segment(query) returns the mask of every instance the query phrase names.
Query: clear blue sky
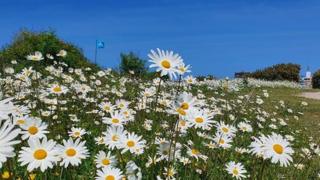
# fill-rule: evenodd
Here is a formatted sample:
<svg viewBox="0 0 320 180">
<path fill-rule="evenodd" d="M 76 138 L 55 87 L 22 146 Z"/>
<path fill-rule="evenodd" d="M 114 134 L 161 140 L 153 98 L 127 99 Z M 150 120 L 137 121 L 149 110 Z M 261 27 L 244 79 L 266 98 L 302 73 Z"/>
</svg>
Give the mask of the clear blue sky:
<svg viewBox="0 0 320 180">
<path fill-rule="evenodd" d="M 187 63 L 192 65 L 193 74 L 212 74 L 220 77 L 231 76 L 237 71 L 250 71 L 280 62 L 292 62 L 301 64 L 304 71 L 309 64 L 312 70 L 320 68 L 320 0 L 157 0 L 100 0 L 54 0 L 50 1 L 30 0 L 0 0 L 0 46 L 9 43 L 13 36 L 20 28 L 25 27 L 34 30 L 46 30 L 50 27 L 55 30 L 60 37 L 81 47 L 88 58 L 94 59 L 95 39 L 105 40 L 106 48 L 99 50 L 99 64 L 105 67 L 116 67 L 119 63 L 119 53 L 132 51 L 146 59 L 148 51 L 153 48 L 171 49 L 181 54 Z"/>
</svg>

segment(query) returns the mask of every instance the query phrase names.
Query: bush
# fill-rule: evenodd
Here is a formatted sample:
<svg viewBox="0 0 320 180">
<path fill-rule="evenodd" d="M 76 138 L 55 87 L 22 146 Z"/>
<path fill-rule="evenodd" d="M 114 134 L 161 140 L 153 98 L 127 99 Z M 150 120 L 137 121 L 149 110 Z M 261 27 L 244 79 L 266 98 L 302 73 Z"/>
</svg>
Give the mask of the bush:
<svg viewBox="0 0 320 180">
<path fill-rule="evenodd" d="M 320 86 L 320 68 L 318 71 L 314 73 L 312 80 L 312 84 L 313 88 L 318 88 L 319 90 Z"/>
<path fill-rule="evenodd" d="M 266 68 L 262 70 L 258 70 L 250 74 L 249 76 L 253 78 L 266 80 L 273 81 L 278 80 L 283 81 L 283 80 L 299 82 L 300 78 L 300 72 L 301 68 L 300 65 L 296 64 L 288 63 L 290 64 L 278 64 L 271 67 Z"/>
<path fill-rule="evenodd" d="M 136 55 L 132 52 L 131 52 L 128 54 L 121 53 L 121 58 L 120 69 L 121 73 L 129 74 L 131 70 L 133 73 L 138 76 L 143 76 L 146 74 L 147 70 L 145 66 L 146 61 L 141 59 Z"/>
<path fill-rule="evenodd" d="M 53 55 L 56 62 L 64 62 L 70 67 L 76 68 L 89 67 L 93 69 L 99 69 L 97 66 L 89 62 L 89 61 L 83 54 L 82 50 L 70 43 L 67 43 L 57 37 L 57 35 L 52 31 L 32 32 L 27 30 L 23 30 L 17 34 L 12 42 L 8 45 L 2 48 L 0 52 L 0 64 L 2 69 L 10 64 L 12 60 L 16 60 L 18 62 L 14 70 L 19 71 L 25 67 L 29 66 L 33 66 L 33 68 L 41 72 L 44 71 L 44 68 L 49 65 L 54 63 L 54 61 L 46 58 L 46 54 L 50 54 Z M 36 51 L 38 51 L 42 53 L 45 59 L 44 61 L 37 62 L 37 66 L 34 66 L 34 62 L 27 60 L 26 56 Z M 67 51 L 67 56 L 63 58 L 55 56 L 61 49 Z"/>
</svg>

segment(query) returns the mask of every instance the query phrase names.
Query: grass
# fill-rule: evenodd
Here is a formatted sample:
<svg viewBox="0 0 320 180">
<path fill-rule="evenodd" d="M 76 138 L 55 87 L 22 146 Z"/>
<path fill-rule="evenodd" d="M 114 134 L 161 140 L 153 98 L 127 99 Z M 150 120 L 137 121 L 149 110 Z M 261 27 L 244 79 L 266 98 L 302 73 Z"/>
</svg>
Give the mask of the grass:
<svg viewBox="0 0 320 180">
<path fill-rule="evenodd" d="M 309 104 L 308 105 L 304 111 L 304 115 L 299 118 L 301 119 L 297 120 L 292 120 L 289 125 L 292 127 L 297 127 L 300 129 L 305 129 L 307 134 L 312 137 L 317 141 L 315 142 L 320 142 L 320 136 L 319 132 L 320 126 L 320 100 L 317 100 L 301 97 L 299 95 L 304 92 L 320 92 L 319 90 L 301 90 L 297 89 L 281 88 L 276 88 L 272 89 L 267 89 L 270 94 L 270 99 L 271 103 L 268 104 L 271 105 L 273 103 L 282 100 L 286 102 L 291 105 L 299 104 L 303 101 L 307 102 Z M 271 108 L 270 105 L 269 108 Z"/>
</svg>

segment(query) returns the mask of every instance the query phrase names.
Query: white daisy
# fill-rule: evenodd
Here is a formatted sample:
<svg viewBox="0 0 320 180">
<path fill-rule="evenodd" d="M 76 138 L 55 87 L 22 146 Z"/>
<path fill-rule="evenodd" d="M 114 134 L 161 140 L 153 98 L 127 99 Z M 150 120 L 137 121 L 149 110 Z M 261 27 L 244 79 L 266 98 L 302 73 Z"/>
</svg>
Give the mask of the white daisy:
<svg viewBox="0 0 320 180">
<path fill-rule="evenodd" d="M 82 163 L 80 161 L 87 158 L 89 153 L 88 152 L 87 148 L 85 145 L 85 141 L 81 142 L 80 143 L 80 139 L 76 139 L 74 142 L 71 138 L 67 141 L 63 140 L 63 145 L 58 145 L 57 148 L 59 151 L 59 156 L 62 160 L 60 163 L 60 165 L 65 167 L 65 168 L 69 166 L 69 164 L 73 166 L 77 166 Z"/>
<path fill-rule="evenodd" d="M 36 61 L 40 61 L 44 59 L 42 53 L 38 51 L 37 51 L 32 54 L 26 56 L 27 60 Z"/>
<path fill-rule="evenodd" d="M 70 136 L 74 138 L 80 138 L 81 139 L 84 134 L 85 136 L 86 132 L 84 129 L 80 128 L 76 128 L 72 127 L 71 129 L 72 130 L 68 132 L 69 136 Z"/>
<path fill-rule="evenodd" d="M 113 111 L 114 107 L 110 102 L 103 102 L 99 104 L 100 109 L 104 111 L 104 112 L 108 112 L 109 113 Z"/>
<path fill-rule="evenodd" d="M 115 126 L 123 126 L 123 123 L 124 125 L 127 121 L 127 120 L 122 113 L 118 111 L 115 111 L 111 113 L 110 114 L 111 117 L 104 117 L 102 118 L 104 123 L 109 124 Z"/>
<path fill-rule="evenodd" d="M 40 168 L 42 172 L 49 168 L 51 169 L 56 163 L 59 159 L 57 155 L 58 155 L 58 151 L 55 147 L 56 143 L 52 140 L 47 141 L 45 137 L 42 141 L 42 142 L 38 139 L 29 139 L 28 141 L 29 147 L 22 147 L 22 149 L 19 153 L 19 157 L 18 161 L 22 163 L 20 164 L 23 166 L 28 164 L 27 169 L 30 172 L 38 168 Z"/>
<path fill-rule="evenodd" d="M 0 103 L 0 121 L 5 119 L 9 119 L 9 115 L 14 113 L 16 109 L 16 107 L 12 102 L 13 98 L 6 98 L 8 99 L 1 100 Z"/>
<path fill-rule="evenodd" d="M 225 124 L 224 122 L 218 122 L 216 125 L 218 132 L 224 135 L 224 136 L 228 136 L 232 137 L 236 135 L 235 134 L 237 130 L 234 126 Z"/>
<path fill-rule="evenodd" d="M 271 162 L 274 163 L 276 163 L 280 162 L 280 165 L 286 167 L 293 161 L 291 160 L 293 160 L 291 156 L 294 152 L 290 145 L 289 141 L 288 141 L 282 136 L 278 134 L 272 133 L 272 135 L 267 137 L 265 140 L 263 149 L 264 151 L 264 153 L 267 158 L 271 158 Z"/>
<path fill-rule="evenodd" d="M 46 134 L 50 132 L 46 130 L 48 126 L 45 122 L 43 122 L 38 118 L 28 118 L 24 124 L 20 125 L 20 126 L 23 131 L 21 132 L 22 136 L 21 138 L 24 140 L 28 139 L 41 139 L 46 137 L 45 133 Z"/>
<path fill-rule="evenodd" d="M 96 180 L 120 180 L 125 176 L 121 175 L 123 174 L 121 170 L 117 168 L 111 167 L 105 167 L 101 170 L 99 170 L 98 169 L 97 174 Z"/>
<path fill-rule="evenodd" d="M 127 152 L 125 151 L 130 151 L 130 152 L 135 154 L 139 154 L 143 153 L 143 149 L 145 148 L 146 141 L 142 139 L 142 137 L 137 135 L 133 133 L 128 133 L 128 134 L 124 136 L 122 135 L 120 138 L 120 143 L 121 141 L 120 147 L 123 148 L 122 153 Z"/>
<path fill-rule="evenodd" d="M 48 90 L 50 93 L 59 95 L 61 94 L 65 94 L 68 90 L 65 86 L 57 84 L 53 84 L 49 89 L 48 87 Z"/>
<path fill-rule="evenodd" d="M 20 129 L 14 129 L 14 125 L 9 121 L 5 121 L 2 125 L 0 121 L 0 129 L 0 170 L 2 166 L 2 163 L 6 162 L 7 158 L 10 157 L 14 157 L 15 155 L 13 145 L 15 145 L 19 143 L 21 141 L 17 140 L 13 140 L 19 135 L 20 131 Z"/>
<path fill-rule="evenodd" d="M 67 55 L 67 51 L 63 50 L 61 50 L 55 55 L 61 57 L 65 57 Z"/>
<path fill-rule="evenodd" d="M 105 167 L 112 166 L 114 167 L 117 163 L 117 160 L 115 156 L 112 156 L 110 150 L 107 154 L 103 151 L 99 151 L 97 155 L 94 157 L 96 158 L 95 161 L 97 168 L 101 168 Z"/>
<path fill-rule="evenodd" d="M 230 175 L 231 175 L 237 179 L 247 178 L 246 177 L 246 175 L 245 175 L 247 172 L 244 167 L 241 163 L 236 163 L 233 161 L 232 161 L 227 164 L 226 165 L 226 169 Z"/>
<path fill-rule="evenodd" d="M 187 115 L 186 120 L 190 122 L 190 124 L 196 128 L 200 128 L 204 130 L 209 130 L 212 125 L 214 121 L 212 120 L 213 116 L 213 115 L 209 113 L 202 109 L 199 109 L 195 108 L 191 110 L 190 111 Z"/>
<path fill-rule="evenodd" d="M 125 131 L 123 127 L 119 126 L 112 126 L 108 128 L 106 132 L 102 133 L 106 136 L 104 138 L 106 146 L 107 146 L 111 149 L 119 148 L 120 144 L 120 137 L 125 136 L 127 132 Z"/>
<path fill-rule="evenodd" d="M 168 75 L 172 79 L 176 77 L 177 75 L 175 74 L 179 72 L 178 67 L 183 61 L 181 57 L 177 54 L 174 54 L 173 51 L 168 51 L 160 50 L 158 47 L 156 52 L 153 50 L 151 50 L 151 53 L 147 55 L 150 59 L 149 62 L 154 63 L 149 66 L 151 68 L 155 67 L 157 72 L 160 72 L 161 70 L 161 76 Z"/>
</svg>

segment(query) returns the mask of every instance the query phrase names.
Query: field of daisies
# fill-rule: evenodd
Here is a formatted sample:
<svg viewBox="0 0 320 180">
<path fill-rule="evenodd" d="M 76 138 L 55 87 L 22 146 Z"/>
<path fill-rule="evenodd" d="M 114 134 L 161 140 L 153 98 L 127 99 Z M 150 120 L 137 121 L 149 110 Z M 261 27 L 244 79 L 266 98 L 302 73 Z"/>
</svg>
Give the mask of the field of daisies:
<svg viewBox="0 0 320 180">
<path fill-rule="evenodd" d="M 158 72 L 159 77 L 149 81 L 128 76 L 118 76 L 109 69 L 95 72 L 89 68 L 73 69 L 61 61 L 46 67 L 41 73 L 32 69 L 41 61 L 54 61 L 68 56 L 68 52 L 62 50 L 55 55 L 32 52 L 24 60 L 33 62 L 33 66 L 24 68 L 20 73 L 13 70 L 17 63 L 14 59 L 9 67 L 5 67 L 0 79 L 0 170 L 2 179 L 84 179 L 113 180 L 126 179 L 130 180 L 141 179 L 289 179 L 318 179 L 320 170 L 320 153 L 319 142 L 308 136 L 303 128 L 287 126 L 290 121 L 297 121 L 304 116 L 304 110 L 308 105 L 307 101 L 291 105 L 280 99 L 265 107 L 265 102 L 269 102 L 270 95 L 267 89 L 276 87 L 301 88 L 298 84 L 287 82 L 269 82 L 254 80 L 208 80 L 199 82 L 191 76 L 190 66 L 185 64 L 181 56 L 171 51 L 164 51 L 158 49 L 149 53 L 150 67 Z M 164 80 L 161 76 L 169 76 L 171 80 Z"/>
</svg>

